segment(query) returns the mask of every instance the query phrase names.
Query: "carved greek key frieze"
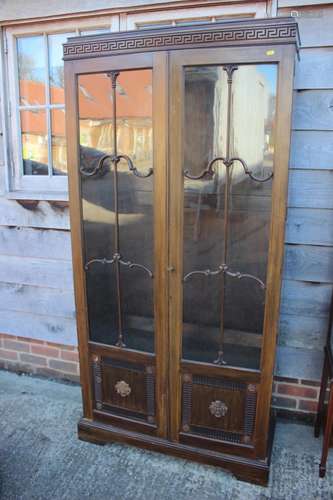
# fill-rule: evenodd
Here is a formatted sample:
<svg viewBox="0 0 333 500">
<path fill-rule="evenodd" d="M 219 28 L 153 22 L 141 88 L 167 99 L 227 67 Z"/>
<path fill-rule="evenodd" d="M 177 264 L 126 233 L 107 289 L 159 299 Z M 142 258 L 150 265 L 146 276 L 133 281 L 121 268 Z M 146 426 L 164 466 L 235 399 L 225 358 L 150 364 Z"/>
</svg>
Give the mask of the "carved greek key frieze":
<svg viewBox="0 0 333 500">
<path fill-rule="evenodd" d="M 260 41 L 269 41 L 291 39 L 297 37 L 297 30 L 296 25 L 287 22 L 276 25 L 264 25 L 260 24 L 253 26 L 248 25 L 242 26 L 227 25 L 214 28 L 186 31 L 181 32 L 177 31 L 168 31 L 152 33 L 136 33 L 135 37 L 131 34 L 117 35 L 106 38 L 87 40 L 81 40 L 70 42 L 64 45 L 64 59 L 78 58 L 82 57 L 127 51 L 136 52 L 136 51 L 155 50 L 180 46 L 207 44 L 216 42 L 229 44 L 233 42 Z"/>
</svg>

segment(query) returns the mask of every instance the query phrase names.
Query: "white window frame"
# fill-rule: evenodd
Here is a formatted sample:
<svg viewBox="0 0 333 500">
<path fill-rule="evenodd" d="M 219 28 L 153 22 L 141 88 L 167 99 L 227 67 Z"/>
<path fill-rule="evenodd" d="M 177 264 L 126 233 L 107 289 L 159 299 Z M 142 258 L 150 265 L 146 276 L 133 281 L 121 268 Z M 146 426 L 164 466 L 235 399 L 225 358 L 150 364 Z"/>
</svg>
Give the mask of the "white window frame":
<svg viewBox="0 0 333 500">
<path fill-rule="evenodd" d="M 215 22 L 222 19 L 235 18 L 257 17 L 262 18 L 267 17 L 267 3 L 265 1 L 253 2 L 244 2 L 225 4 L 221 3 L 221 5 L 184 8 L 181 8 L 163 11 L 147 12 L 128 14 L 121 16 L 120 23 L 120 30 L 133 30 L 138 29 L 143 25 L 152 26 L 168 22 L 172 25 L 176 25 L 176 21 L 190 22 L 191 20 L 202 19 L 207 22 Z"/>
<path fill-rule="evenodd" d="M 82 31 L 105 28 L 111 31 L 119 31 L 119 15 L 79 19 L 75 19 L 46 23 L 38 23 L 31 25 L 5 28 L 5 34 L 7 87 L 2 89 L 4 95 L 8 96 L 8 114 L 6 122 L 8 132 L 7 137 L 8 143 L 7 148 L 7 197 L 15 199 L 36 199 L 59 200 L 68 200 L 68 175 L 23 175 L 23 167 L 21 145 L 21 134 L 19 116 L 20 111 L 17 54 L 17 37 L 40 35 L 45 37 L 52 34 L 72 32 L 74 37 Z M 64 105 L 52 105 L 51 109 L 64 108 Z M 49 105 L 30 107 L 46 109 Z M 50 126 L 48 122 L 48 136 L 50 141 Z M 47 52 L 47 46 L 45 41 L 45 49 Z M 52 147 L 49 142 L 48 148 Z M 48 57 L 45 62 L 48 64 Z"/>
<path fill-rule="evenodd" d="M 274 0 L 248 2 L 241 0 L 234 3 L 223 3 L 213 6 L 193 6 L 163 10 L 155 10 L 152 4 L 150 12 L 145 9 L 141 12 L 124 12 L 98 16 L 52 21 L 42 21 L 25 25 L 4 28 L 4 40 L 6 56 L 6 74 L 2 84 L 2 96 L 8 95 L 8 116 L 4 117 L 4 126 L 7 132 L 6 157 L 7 168 L 6 175 L 7 197 L 15 199 L 68 200 L 68 180 L 66 175 L 61 176 L 33 175 L 22 175 L 23 165 L 21 157 L 21 143 L 18 114 L 19 105 L 18 78 L 16 39 L 21 36 L 54 34 L 64 32 L 76 32 L 107 27 L 113 32 L 139 29 L 143 25 L 147 27 L 167 23 L 171 25 L 177 25 L 177 21 L 188 22 L 202 19 L 208 22 L 215 22 L 222 19 L 245 17 L 262 18 L 267 17 L 267 9 Z"/>
</svg>

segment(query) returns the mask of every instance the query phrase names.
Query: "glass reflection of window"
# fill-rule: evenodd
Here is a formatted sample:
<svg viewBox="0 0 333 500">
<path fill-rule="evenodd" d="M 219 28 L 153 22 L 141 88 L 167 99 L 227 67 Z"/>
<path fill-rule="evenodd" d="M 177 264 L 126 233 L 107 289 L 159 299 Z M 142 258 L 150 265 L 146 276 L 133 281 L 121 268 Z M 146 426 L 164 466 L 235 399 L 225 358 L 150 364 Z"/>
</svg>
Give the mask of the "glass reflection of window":
<svg viewBox="0 0 333 500">
<path fill-rule="evenodd" d="M 119 76 L 116 87 L 117 97 L 117 147 L 120 152 L 131 157 L 140 171 L 152 167 L 152 93 L 151 70 L 142 70 L 137 72 L 135 80 L 130 71 L 122 72 Z M 79 80 L 80 130 L 80 142 L 81 146 L 92 148 L 106 153 L 112 151 L 112 122 L 110 112 L 106 115 L 106 110 L 110 110 L 111 106 L 110 80 L 104 73 L 94 75 L 81 75 Z"/>
<path fill-rule="evenodd" d="M 71 32 L 17 37 L 16 43 L 18 90 L 18 109 L 20 136 L 20 155 L 23 175 L 67 175 L 67 168 L 65 130 L 64 74 L 62 55 L 63 45 L 69 37 L 79 34 L 93 34 L 108 30 L 108 28 L 98 28 L 87 31 L 75 31 Z"/>
<path fill-rule="evenodd" d="M 274 128 L 277 70 L 276 65 L 225 65 L 227 66 L 189 67 L 185 69 L 185 88 L 184 119 L 185 123 L 184 154 L 184 315 L 183 357 L 189 359 L 253 368 L 258 368 L 260 361 L 261 335 L 263 328 L 265 289 L 271 208 L 271 198 L 274 144 Z"/>
</svg>

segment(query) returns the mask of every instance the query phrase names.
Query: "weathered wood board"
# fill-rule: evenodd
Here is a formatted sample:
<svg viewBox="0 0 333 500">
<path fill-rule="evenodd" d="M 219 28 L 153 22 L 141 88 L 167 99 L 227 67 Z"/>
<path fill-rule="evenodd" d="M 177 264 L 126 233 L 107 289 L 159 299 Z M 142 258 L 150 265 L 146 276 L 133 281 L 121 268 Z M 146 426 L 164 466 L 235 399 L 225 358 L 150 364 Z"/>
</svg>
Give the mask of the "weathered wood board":
<svg viewBox="0 0 333 500">
<path fill-rule="evenodd" d="M 313 175 L 316 175 L 315 171 L 318 169 L 323 169 L 332 170 L 333 166 L 333 131 L 323 131 L 301 130 L 292 132 L 291 142 L 290 163 L 290 168 L 299 169 L 310 169 L 314 170 Z"/>
</svg>

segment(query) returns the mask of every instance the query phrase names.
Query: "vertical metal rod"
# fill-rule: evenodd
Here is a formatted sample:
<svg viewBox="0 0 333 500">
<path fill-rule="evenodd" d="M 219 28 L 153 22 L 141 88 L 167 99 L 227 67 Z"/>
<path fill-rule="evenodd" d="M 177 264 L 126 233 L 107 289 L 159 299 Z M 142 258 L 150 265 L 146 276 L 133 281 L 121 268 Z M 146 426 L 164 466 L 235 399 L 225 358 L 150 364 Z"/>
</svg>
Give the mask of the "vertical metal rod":
<svg viewBox="0 0 333 500">
<path fill-rule="evenodd" d="M 106 75 L 111 78 L 112 90 L 113 118 L 112 116 L 113 126 L 113 150 L 112 161 L 114 169 L 114 201 L 115 223 L 114 238 L 115 236 L 115 246 L 114 259 L 116 276 L 117 296 L 118 327 L 118 338 L 115 345 L 119 347 L 125 347 L 123 331 L 122 314 L 121 278 L 120 275 L 120 251 L 119 228 L 119 219 L 118 196 L 118 164 L 119 160 L 117 150 L 117 127 L 116 88 L 117 77 L 119 76 L 119 72 L 113 71 Z"/>
<path fill-rule="evenodd" d="M 227 97 L 227 121 L 226 144 L 226 155 L 224 164 L 226 168 L 224 210 L 224 238 L 222 254 L 222 263 L 227 266 L 228 252 L 229 218 L 230 192 L 231 178 L 230 167 L 231 129 L 232 99 L 232 84 L 233 72 L 239 68 L 234 65 L 227 65 L 222 67 L 227 74 L 227 82 L 228 86 Z M 225 305 L 226 283 L 226 278 L 225 273 L 221 273 L 221 283 L 222 287 L 221 294 L 220 325 L 219 345 L 218 356 L 214 363 L 217 364 L 226 364 L 224 357 L 224 319 Z"/>
</svg>

